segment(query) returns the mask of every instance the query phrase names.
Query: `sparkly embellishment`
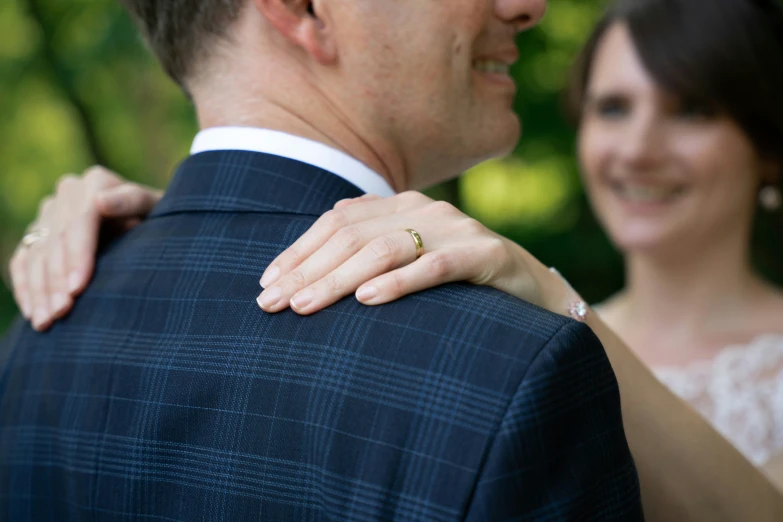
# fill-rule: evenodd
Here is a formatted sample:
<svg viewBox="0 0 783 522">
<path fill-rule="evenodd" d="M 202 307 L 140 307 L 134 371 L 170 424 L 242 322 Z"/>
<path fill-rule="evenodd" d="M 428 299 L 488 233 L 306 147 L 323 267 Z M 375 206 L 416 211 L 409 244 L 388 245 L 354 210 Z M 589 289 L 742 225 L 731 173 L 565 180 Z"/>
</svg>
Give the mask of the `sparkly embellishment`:
<svg viewBox="0 0 783 522">
<path fill-rule="evenodd" d="M 568 310 L 570 316 L 574 319 L 580 322 L 584 322 L 587 318 L 589 314 L 589 309 L 587 305 L 584 301 L 578 300 L 570 303 Z"/>
<path fill-rule="evenodd" d="M 584 322 L 587 318 L 589 314 L 589 308 L 586 302 L 578 298 L 578 294 L 574 290 L 568 282 L 556 268 L 552 267 L 548 271 L 558 276 L 572 294 L 576 294 L 577 299 L 570 302 L 567 310 L 570 317 L 580 322 Z"/>
</svg>

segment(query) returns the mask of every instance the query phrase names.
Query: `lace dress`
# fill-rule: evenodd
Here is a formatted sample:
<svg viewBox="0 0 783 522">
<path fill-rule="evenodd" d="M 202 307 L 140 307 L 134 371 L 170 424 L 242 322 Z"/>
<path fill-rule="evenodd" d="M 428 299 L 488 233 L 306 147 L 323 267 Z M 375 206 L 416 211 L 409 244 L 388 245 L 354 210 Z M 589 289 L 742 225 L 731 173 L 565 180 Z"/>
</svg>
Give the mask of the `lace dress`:
<svg viewBox="0 0 783 522">
<path fill-rule="evenodd" d="M 724 436 L 730 441 L 751 461 L 757 466 L 762 466 L 773 456 L 783 451 L 783 334 L 761 335 L 746 345 L 734 345 L 722 349 L 714 359 L 707 361 L 698 361 L 682 367 L 655 367 L 654 372 L 658 378 L 674 392 L 692 405 Z"/>
</svg>

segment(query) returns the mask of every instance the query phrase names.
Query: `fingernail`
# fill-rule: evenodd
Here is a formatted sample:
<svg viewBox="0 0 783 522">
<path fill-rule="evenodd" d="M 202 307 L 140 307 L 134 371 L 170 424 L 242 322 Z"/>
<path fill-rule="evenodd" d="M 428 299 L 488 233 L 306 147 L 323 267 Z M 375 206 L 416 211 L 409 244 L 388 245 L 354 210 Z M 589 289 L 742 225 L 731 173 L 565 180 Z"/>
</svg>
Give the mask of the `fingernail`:
<svg viewBox="0 0 783 522">
<path fill-rule="evenodd" d="M 33 316 L 33 322 L 32 320 L 33 325 L 36 329 L 40 329 L 48 320 L 49 313 L 46 307 L 41 306 L 35 309 Z"/>
<path fill-rule="evenodd" d="M 68 282 L 68 286 L 69 292 L 74 293 L 80 288 L 81 284 L 81 277 L 78 272 L 74 271 L 69 275 Z"/>
<path fill-rule="evenodd" d="M 280 274 L 279 268 L 275 266 L 271 266 L 273 267 L 268 268 L 262 277 L 260 281 L 260 285 L 264 288 L 266 288 L 275 282 L 278 278 Z"/>
<path fill-rule="evenodd" d="M 257 300 L 258 304 L 262 309 L 266 310 L 278 304 L 280 300 L 282 295 L 282 291 L 279 287 L 275 287 L 266 290 L 261 294 Z"/>
<path fill-rule="evenodd" d="M 362 287 L 356 292 L 356 296 L 358 300 L 364 303 L 368 303 L 370 302 L 378 297 L 378 291 L 376 287 L 369 286 L 371 287 Z"/>
<path fill-rule="evenodd" d="M 68 303 L 68 298 L 63 294 L 55 294 L 52 299 L 52 307 L 55 315 L 61 312 L 67 307 Z"/>
<path fill-rule="evenodd" d="M 302 310 L 308 306 L 313 300 L 313 293 L 310 291 L 304 291 L 294 296 L 294 297 L 291 301 L 291 306 L 299 310 Z"/>
<path fill-rule="evenodd" d="M 20 302 L 20 307 L 22 315 L 28 320 L 32 320 L 32 313 L 29 302 L 25 301 Z"/>
</svg>

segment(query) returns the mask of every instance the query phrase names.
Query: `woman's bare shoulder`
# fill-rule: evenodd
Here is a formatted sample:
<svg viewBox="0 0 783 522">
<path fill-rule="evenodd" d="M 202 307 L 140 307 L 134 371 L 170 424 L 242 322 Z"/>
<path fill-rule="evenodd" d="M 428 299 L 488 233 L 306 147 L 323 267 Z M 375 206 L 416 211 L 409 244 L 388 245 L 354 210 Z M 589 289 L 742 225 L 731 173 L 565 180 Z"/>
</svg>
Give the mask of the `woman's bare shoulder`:
<svg viewBox="0 0 783 522">
<path fill-rule="evenodd" d="M 760 333 L 783 334 L 783 322 L 780 317 L 783 317 L 783 290 L 779 288 L 768 285 L 764 285 L 760 296 L 755 306 L 752 329 Z"/>
</svg>

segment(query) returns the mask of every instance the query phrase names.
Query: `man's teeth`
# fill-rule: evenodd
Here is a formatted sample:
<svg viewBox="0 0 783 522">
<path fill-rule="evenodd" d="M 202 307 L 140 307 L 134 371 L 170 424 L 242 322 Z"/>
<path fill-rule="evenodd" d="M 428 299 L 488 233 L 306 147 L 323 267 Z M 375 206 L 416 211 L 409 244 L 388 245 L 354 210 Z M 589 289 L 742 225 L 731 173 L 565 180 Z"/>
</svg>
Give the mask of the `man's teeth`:
<svg viewBox="0 0 783 522">
<path fill-rule="evenodd" d="M 474 69 L 480 72 L 493 74 L 497 74 L 508 75 L 510 71 L 510 66 L 501 62 L 489 60 L 476 60 L 474 63 Z"/>
<path fill-rule="evenodd" d="M 647 186 L 631 185 L 620 185 L 618 188 L 621 196 L 627 200 L 637 202 L 659 202 L 668 200 L 682 192 L 682 188 L 667 188 Z"/>
</svg>

